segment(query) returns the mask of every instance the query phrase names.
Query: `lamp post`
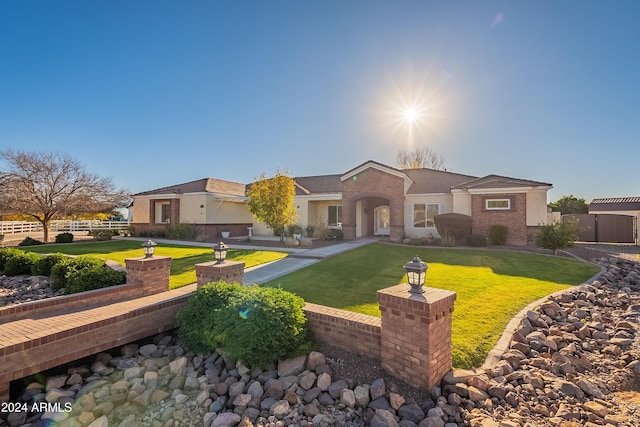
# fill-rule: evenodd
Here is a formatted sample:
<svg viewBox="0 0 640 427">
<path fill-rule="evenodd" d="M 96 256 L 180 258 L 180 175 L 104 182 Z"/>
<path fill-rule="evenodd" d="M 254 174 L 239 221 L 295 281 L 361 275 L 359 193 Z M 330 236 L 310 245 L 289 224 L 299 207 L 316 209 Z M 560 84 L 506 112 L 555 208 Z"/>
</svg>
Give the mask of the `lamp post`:
<svg viewBox="0 0 640 427">
<path fill-rule="evenodd" d="M 153 257 L 157 244 L 149 239 L 144 243 L 142 245 L 145 256 L 145 258 L 149 258 Z"/>
<path fill-rule="evenodd" d="M 214 255 L 217 264 L 221 264 L 224 263 L 227 253 L 228 246 L 222 241 L 221 240 L 218 244 L 214 245 L 213 249 L 214 251 Z"/>
<path fill-rule="evenodd" d="M 408 279 L 410 286 L 409 292 L 412 294 L 417 294 L 419 295 L 424 293 L 422 286 L 424 285 L 426 276 L 426 272 L 429 266 L 421 260 L 418 256 L 415 256 L 411 262 L 407 263 L 404 267 L 407 273 Z"/>
</svg>

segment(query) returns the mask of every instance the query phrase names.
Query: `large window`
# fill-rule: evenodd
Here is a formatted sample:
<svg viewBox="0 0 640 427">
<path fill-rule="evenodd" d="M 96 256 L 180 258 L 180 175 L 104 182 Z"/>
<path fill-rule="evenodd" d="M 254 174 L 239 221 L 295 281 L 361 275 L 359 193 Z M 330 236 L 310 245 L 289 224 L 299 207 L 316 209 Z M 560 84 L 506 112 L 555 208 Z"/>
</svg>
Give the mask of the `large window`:
<svg viewBox="0 0 640 427">
<path fill-rule="evenodd" d="M 170 202 L 166 201 L 167 202 L 157 202 L 155 208 L 155 217 L 156 215 L 155 222 L 158 223 L 170 223 Z"/>
<path fill-rule="evenodd" d="M 342 224 L 342 206 L 340 205 L 331 205 L 333 206 L 328 206 L 328 226 L 341 226 Z"/>
<path fill-rule="evenodd" d="M 510 199 L 486 199 L 485 202 L 485 206 L 486 210 L 510 210 L 511 208 L 510 203 Z"/>
<path fill-rule="evenodd" d="M 413 204 L 413 227 L 418 228 L 435 227 L 434 217 L 439 214 L 439 204 Z"/>
</svg>

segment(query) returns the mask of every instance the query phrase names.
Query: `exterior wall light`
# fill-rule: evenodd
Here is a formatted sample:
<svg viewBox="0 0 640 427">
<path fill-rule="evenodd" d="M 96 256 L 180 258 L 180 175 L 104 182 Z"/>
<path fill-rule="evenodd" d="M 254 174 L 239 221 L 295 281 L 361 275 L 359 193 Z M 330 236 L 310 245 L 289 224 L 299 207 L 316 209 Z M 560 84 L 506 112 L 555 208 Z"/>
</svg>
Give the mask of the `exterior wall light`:
<svg viewBox="0 0 640 427">
<path fill-rule="evenodd" d="M 149 258 L 153 257 L 157 244 L 150 239 L 149 239 L 144 243 L 142 245 L 145 256 L 145 258 Z"/>
<path fill-rule="evenodd" d="M 429 266 L 421 260 L 418 256 L 415 256 L 411 262 L 407 263 L 404 267 L 407 273 L 408 279 L 410 286 L 410 293 L 419 295 L 424 293 L 422 286 L 424 285 L 426 277 L 426 272 Z"/>
<path fill-rule="evenodd" d="M 214 251 L 214 256 L 216 260 L 216 263 L 219 264 L 224 263 L 224 262 L 226 258 L 228 246 L 222 241 L 221 240 L 218 244 L 214 245 L 213 249 Z"/>
</svg>

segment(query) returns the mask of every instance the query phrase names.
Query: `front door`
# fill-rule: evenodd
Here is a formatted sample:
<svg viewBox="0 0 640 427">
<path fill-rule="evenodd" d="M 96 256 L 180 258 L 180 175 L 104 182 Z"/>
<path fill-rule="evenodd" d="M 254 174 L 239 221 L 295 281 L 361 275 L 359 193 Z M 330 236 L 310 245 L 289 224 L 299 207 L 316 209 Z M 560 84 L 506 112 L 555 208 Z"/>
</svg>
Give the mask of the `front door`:
<svg viewBox="0 0 640 427">
<path fill-rule="evenodd" d="M 380 206 L 374 209 L 374 235 L 382 235 L 386 236 L 390 235 L 390 210 L 389 206 Z"/>
</svg>

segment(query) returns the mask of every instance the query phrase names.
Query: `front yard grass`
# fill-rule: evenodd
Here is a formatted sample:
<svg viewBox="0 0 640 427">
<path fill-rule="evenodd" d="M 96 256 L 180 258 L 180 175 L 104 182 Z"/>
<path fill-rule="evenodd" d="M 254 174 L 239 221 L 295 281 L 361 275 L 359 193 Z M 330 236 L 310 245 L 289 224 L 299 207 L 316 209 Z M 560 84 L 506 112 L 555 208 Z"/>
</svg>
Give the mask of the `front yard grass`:
<svg viewBox="0 0 640 427">
<path fill-rule="evenodd" d="M 112 260 L 125 266 L 125 258 L 141 258 L 143 254 L 140 241 L 124 240 L 115 240 L 111 241 L 75 244 L 64 244 L 24 247 L 25 250 L 38 253 L 51 253 L 58 252 L 70 255 L 89 255 Z M 155 256 L 169 256 L 173 258 L 170 273 L 170 289 L 178 288 L 196 282 L 195 264 L 214 261 L 213 248 L 165 244 L 160 244 L 156 247 Z M 286 253 L 270 251 L 239 249 L 229 249 L 226 259 L 244 262 L 246 268 L 273 261 L 286 257 Z"/>
<path fill-rule="evenodd" d="M 316 264 L 266 283 L 265 286 L 281 287 L 302 297 L 305 301 L 380 317 L 376 294 L 377 290 L 401 283 L 406 283 L 406 274 L 402 266 L 417 255 L 429 265 L 425 286 L 450 290 L 458 293 L 452 320 L 453 336 L 453 365 L 457 368 L 480 366 L 501 335 L 510 319 L 528 304 L 549 294 L 586 281 L 601 270 L 597 266 L 572 259 L 506 251 L 436 248 L 415 248 L 376 243 L 326 259 Z"/>
</svg>

